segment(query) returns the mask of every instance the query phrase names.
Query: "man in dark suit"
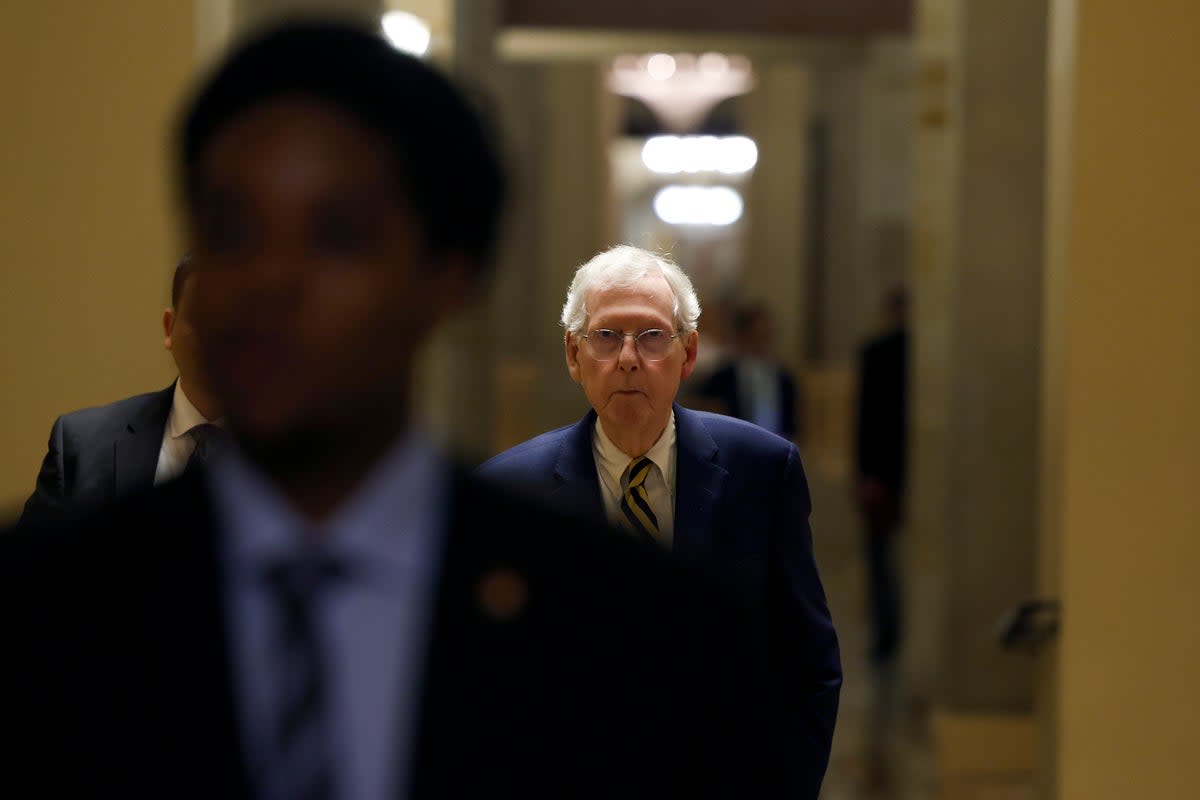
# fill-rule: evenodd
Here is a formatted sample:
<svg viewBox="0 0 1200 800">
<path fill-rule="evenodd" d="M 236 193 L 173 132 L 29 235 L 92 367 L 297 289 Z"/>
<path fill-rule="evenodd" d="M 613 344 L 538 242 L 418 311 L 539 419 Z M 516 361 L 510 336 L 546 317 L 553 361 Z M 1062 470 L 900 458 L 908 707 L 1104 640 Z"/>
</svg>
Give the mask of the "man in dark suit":
<svg viewBox="0 0 1200 800">
<path fill-rule="evenodd" d="M 897 563 L 896 542 L 902 521 L 907 468 L 907 296 L 903 287 L 896 286 L 886 294 L 883 303 L 883 330 L 863 343 L 858 356 L 858 387 L 856 412 L 854 498 L 863 522 L 863 546 L 867 579 L 867 599 L 871 635 L 868 656 L 872 686 L 872 713 L 865 744 L 866 760 L 864 777 L 868 788 L 877 789 L 887 785 L 891 775 L 886 754 L 886 744 L 899 688 L 897 666 L 903 631 L 901 573 Z"/>
<path fill-rule="evenodd" d="M 543 434 L 489 459 L 479 471 L 539 498 L 613 522 L 635 538 L 668 549 L 682 560 L 712 570 L 727 580 L 758 614 L 780 683 L 775 700 L 786 719 L 784 747 L 791 797 L 816 798 L 827 766 L 841 681 L 838 645 L 815 562 L 809 524 L 810 498 L 798 451 L 793 443 L 752 424 L 723 415 L 688 410 L 673 401 L 696 360 L 700 307 L 689 279 L 676 263 L 624 244 L 601 253 L 577 270 L 561 316 L 568 373 L 581 385 L 593 409 L 577 423 Z"/>
<path fill-rule="evenodd" d="M 770 314 L 765 305 L 755 303 L 740 306 L 733 314 L 734 349 L 729 359 L 693 390 L 702 397 L 717 403 L 726 414 L 754 423 L 790 440 L 797 440 L 796 383 L 791 373 L 780 365 L 774 357 L 774 331 Z"/>
<path fill-rule="evenodd" d="M 209 435 L 220 414 L 197 364 L 197 345 L 191 318 L 191 257 L 186 255 L 175 267 L 171 290 L 171 306 L 163 311 L 164 347 L 170 352 L 180 374 L 175 382 L 161 390 L 128 398 L 103 406 L 80 410 L 58 417 L 52 426 L 47 453 L 39 472 L 35 489 L 23 508 L 22 520 L 27 522 L 87 512 L 134 492 L 177 476 L 196 452 L 198 440 Z"/>
<path fill-rule="evenodd" d="M 900 596 L 894 551 L 894 539 L 902 519 L 907 460 L 907 298 L 903 287 L 895 287 L 886 295 L 883 306 L 884 330 L 864 343 L 859 353 L 855 445 L 856 462 L 855 497 L 864 521 L 872 617 L 871 661 L 878 665 L 890 664 L 896 658 L 901 636 Z"/>
<path fill-rule="evenodd" d="M 417 354 L 438 324 L 467 302 L 491 262 L 505 181 L 485 124 L 442 73 L 389 47 L 376 31 L 310 20 L 265 30 L 229 53 L 187 106 L 175 155 L 195 270 L 194 317 L 204 366 L 233 438 L 204 467 L 69 524 L 27 525 L 0 535 L 0 702 L 7 785 L 32 785 L 40 796 L 100 797 L 423 798 L 502 796 L 550 798 L 774 797 L 759 664 L 734 600 L 701 574 L 580 520 L 511 496 L 459 469 L 412 417 L 410 393 Z"/>
</svg>

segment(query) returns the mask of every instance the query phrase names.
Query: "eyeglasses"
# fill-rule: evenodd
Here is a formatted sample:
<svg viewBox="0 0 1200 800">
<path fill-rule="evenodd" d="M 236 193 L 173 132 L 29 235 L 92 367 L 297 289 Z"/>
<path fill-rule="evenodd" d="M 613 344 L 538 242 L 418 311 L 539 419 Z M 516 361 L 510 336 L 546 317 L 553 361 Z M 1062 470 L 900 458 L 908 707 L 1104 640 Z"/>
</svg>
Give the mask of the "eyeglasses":
<svg viewBox="0 0 1200 800">
<path fill-rule="evenodd" d="M 671 343 L 678 335 L 659 329 L 650 329 L 635 333 L 628 333 L 606 329 L 595 329 L 580 337 L 584 339 L 589 353 L 596 361 L 609 361 L 618 357 L 624 345 L 625 338 L 633 336 L 635 343 L 637 354 L 644 360 L 650 362 L 661 361 L 667 356 Z"/>
</svg>

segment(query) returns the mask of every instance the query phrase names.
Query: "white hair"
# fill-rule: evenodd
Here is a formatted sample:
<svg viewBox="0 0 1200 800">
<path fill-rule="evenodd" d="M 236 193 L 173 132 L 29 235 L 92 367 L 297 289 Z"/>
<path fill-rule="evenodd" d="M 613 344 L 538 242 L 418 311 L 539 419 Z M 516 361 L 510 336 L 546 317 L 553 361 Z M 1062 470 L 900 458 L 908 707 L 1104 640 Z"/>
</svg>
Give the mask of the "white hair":
<svg viewBox="0 0 1200 800">
<path fill-rule="evenodd" d="M 631 245 L 618 245 L 598 254 L 577 269 L 571 284 L 561 314 L 560 323 L 571 335 L 579 335 L 584 331 L 589 315 L 586 299 L 593 290 L 606 290 L 611 288 L 632 286 L 648 275 L 661 274 L 667 282 L 673 294 L 673 313 L 676 330 L 686 333 L 695 332 L 702 309 L 690 279 L 680 266 L 669 258 Z"/>
</svg>

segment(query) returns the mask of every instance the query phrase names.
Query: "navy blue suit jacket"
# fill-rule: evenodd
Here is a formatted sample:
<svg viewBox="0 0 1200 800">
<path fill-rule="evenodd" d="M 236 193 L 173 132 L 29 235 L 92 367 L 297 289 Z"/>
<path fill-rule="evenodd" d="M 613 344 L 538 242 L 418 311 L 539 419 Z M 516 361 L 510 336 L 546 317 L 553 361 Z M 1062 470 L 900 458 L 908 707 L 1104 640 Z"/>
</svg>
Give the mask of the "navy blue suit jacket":
<svg viewBox="0 0 1200 800">
<path fill-rule="evenodd" d="M 728 416 L 686 409 L 675 403 L 677 450 L 674 555 L 704 566 L 730 582 L 760 615 L 769 647 L 780 674 L 780 708 L 786 715 L 788 766 L 795 797 L 817 799 L 829 756 L 842 678 L 837 639 L 815 562 L 809 520 L 811 501 L 798 449 L 790 442 L 749 423 Z M 480 474 L 547 501 L 603 518 L 605 512 L 592 450 L 592 438 L 596 415 L 593 410 L 577 423 L 540 435 L 495 456 L 479 467 Z"/>
<path fill-rule="evenodd" d="M 42 522 L 86 513 L 153 485 L 165 427 L 173 402 L 174 382 L 165 389 L 124 399 L 102 406 L 75 411 L 58 417 L 52 426 L 47 449 L 34 491 L 25 504 L 21 518 L 22 522 Z"/>
</svg>

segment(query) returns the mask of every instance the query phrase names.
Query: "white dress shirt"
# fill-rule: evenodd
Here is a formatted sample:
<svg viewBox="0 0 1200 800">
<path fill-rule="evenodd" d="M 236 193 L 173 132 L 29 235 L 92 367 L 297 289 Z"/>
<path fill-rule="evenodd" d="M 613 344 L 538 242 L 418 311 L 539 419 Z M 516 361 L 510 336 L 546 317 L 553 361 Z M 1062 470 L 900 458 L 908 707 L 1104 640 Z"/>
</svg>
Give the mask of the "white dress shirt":
<svg viewBox="0 0 1200 800">
<path fill-rule="evenodd" d="M 281 560 L 311 552 L 315 546 L 341 562 L 349 574 L 319 594 L 315 619 L 328 670 L 326 689 L 334 769 L 334 797 L 359 800 L 405 797 L 421 694 L 422 673 L 442 552 L 448 466 L 430 442 L 415 436 L 397 444 L 333 515 L 319 525 L 307 521 L 233 446 L 215 456 L 210 471 L 220 532 L 233 672 L 239 718 L 250 775 L 261 791 L 271 785 L 271 743 L 279 708 L 277 675 L 272 668 L 279 622 L 276 604 L 263 572 Z"/>
<path fill-rule="evenodd" d="M 182 379 L 175 382 L 171 409 L 165 426 L 153 483 L 157 485 L 179 475 L 183 470 L 195 447 L 195 441 L 188 434 L 197 425 L 216 422 L 204 417 L 195 407 L 187 397 L 182 387 Z"/>
<path fill-rule="evenodd" d="M 672 545 L 675 496 L 676 430 L 673 410 L 667 425 L 657 441 L 645 454 L 655 465 L 644 482 L 650 505 L 658 522 L 660 543 L 669 550 Z M 592 447 L 607 515 L 609 519 L 619 524 L 621 515 L 620 505 L 623 494 L 620 478 L 633 459 L 612 442 L 597 419 L 594 428 Z"/>
</svg>

